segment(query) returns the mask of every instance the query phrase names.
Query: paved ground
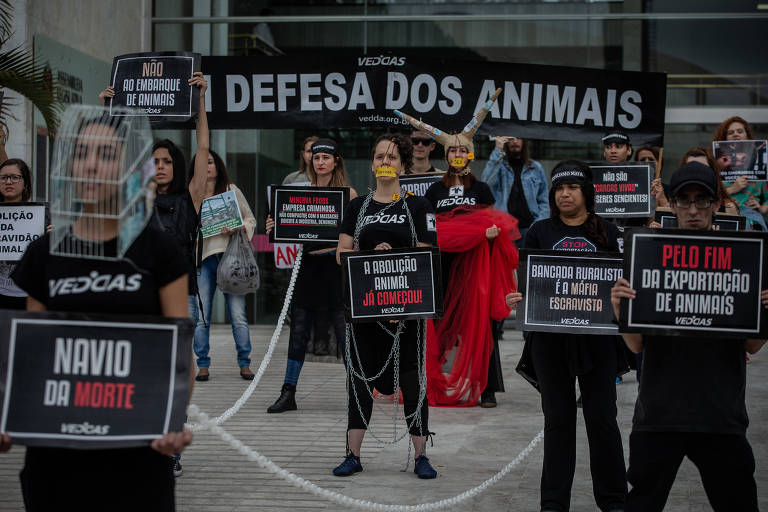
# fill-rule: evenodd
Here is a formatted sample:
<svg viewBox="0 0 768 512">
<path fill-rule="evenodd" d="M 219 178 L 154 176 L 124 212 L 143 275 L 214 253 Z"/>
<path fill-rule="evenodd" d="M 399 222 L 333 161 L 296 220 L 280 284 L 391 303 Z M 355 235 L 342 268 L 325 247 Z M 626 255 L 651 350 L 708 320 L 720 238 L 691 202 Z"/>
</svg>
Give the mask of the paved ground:
<svg viewBox="0 0 768 512">
<path fill-rule="evenodd" d="M 280 393 L 288 337 L 286 329 L 267 373 L 250 401 L 224 425 L 230 432 L 283 467 L 322 486 L 351 496 L 385 503 L 416 504 L 453 496 L 484 481 L 516 456 L 543 427 L 538 394 L 513 371 L 523 345 L 519 333 L 507 330 L 501 348 L 507 392 L 499 395 L 498 409 L 430 409 L 430 428 L 438 433 L 428 453 L 440 475 L 435 481 L 420 481 L 411 472 L 402 473 L 406 458 L 406 444 L 380 447 L 367 438 L 362 459 L 365 471 L 347 479 L 334 478 L 329 471 L 344 457 L 346 420 L 343 365 L 323 362 L 307 362 L 300 378 L 297 412 L 269 415 L 264 412 Z M 266 510 L 338 510 L 344 508 L 319 499 L 260 469 L 206 431 L 197 435 L 194 444 L 183 454 L 184 475 L 177 480 L 177 509 L 184 512 Z M 538 511 L 538 490 L 543 452 L 540 445 L 520 466 L 481 495 L 453 509 L 464 511 Z M 231 331 L 221 327 L 213 329 L 212 380 L 196 385 L 192 401 L 214 416 L 233 404 L 248 384 L 237 375 Z M 755 452 L 761 509 L 768 509 L 768 350 L 755 356 L 748 366 L 748 408 L 751 418 L 749 437 Z M 695 468 L 686 461 L 682 466 L 668 504 L 668 511 L 711 511 Z M 22 510 L 17 476 L 23 460 L 24 447 L 16 446 L 10 454 L 0 456 L 0 512 Z M 577 472 L 574 483 L 572 505 L 573 511 L 594 511 L 585 430 L 579 418 Z M 619 385 L 619 420 L 626 452 L 636 388 L 633 374 Z M 272 331 L 268 328 L 254 327 L 252 331 L 254 371 L 260 362 Z M 391 434 L 391 408 L 373 418 L 381 436 Z"/>
</svg>

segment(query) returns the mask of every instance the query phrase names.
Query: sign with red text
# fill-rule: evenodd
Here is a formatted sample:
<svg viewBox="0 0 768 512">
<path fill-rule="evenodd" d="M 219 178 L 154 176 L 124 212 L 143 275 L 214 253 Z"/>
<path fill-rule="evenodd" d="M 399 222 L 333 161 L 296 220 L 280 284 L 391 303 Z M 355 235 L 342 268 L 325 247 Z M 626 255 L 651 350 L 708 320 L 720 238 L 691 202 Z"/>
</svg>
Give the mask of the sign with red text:
<svg viewBox="0 0 768 512">
<path fill-rule="evenodd" d="M 329 242 L 334 244 L 338 242 L 339 233 L 345 209 L 349 201 L 349 187 L 304 187 L 271 185 L 270 189 L 271 199 L 270 204 L 272 217 L 275 222 L 274 228 L 270 234 L 270 241 L 275 242 L 285 242 L 304 243 Z"/>
<path fill-rule="evenodd" d="M 649 217 L 653 215 L 655 201 L 651 191 L 651 183 L 655 175 L 655 165 L 651 163 L 638 163 L 614 164 L 607 163 L 589 164 L 592 170 L 595 189 L 595 213 L 607 217 Z"/>
<path fill-rule="evenodd" d="M 342 271 L 344 282 L 344 293 L 347 317 L 353 321 L 373 321 L 389 318 L 438 318 L 442 316 L 443 308 L 439 249 L 430 247 L 412 248 L 377 251 L 346 252 L 341 254 Z"/>
<path fill-rule="evenodd" d="M 765 288 L 766 262 L 765 244 L 768 237 L 766 233 L 633 228 L 625 230 L 624 274 L 637 294 L 635 299 L 622 301 L 620 331 L 667 335 L 700 335 L 734 338 L 765 337 L 768 332 L 765 325 L 764 310 L 760 300 L 760 291 Z"/>
<path fill-rule="evenodd" d="M 110 448 L 148 445 L 152 440 L 169 432 L 182 430 L 189 391 L 190 360 L 193 326 L 189 319 L 94 315 L 71 313 L 31 313 L 0 310 L 0 403 L 2 407 L 0 431 L 9 434 L 16 444 L 73 448 Z"/>
<path fill-rule="evenodd" d="M 281 269 L 288 269 L 293 268 L 298 252 L 301 247 L 301 244 L 287 243 L 275 243 L 273 246 L 273 255 L 276 268 Z"/>
</svg>

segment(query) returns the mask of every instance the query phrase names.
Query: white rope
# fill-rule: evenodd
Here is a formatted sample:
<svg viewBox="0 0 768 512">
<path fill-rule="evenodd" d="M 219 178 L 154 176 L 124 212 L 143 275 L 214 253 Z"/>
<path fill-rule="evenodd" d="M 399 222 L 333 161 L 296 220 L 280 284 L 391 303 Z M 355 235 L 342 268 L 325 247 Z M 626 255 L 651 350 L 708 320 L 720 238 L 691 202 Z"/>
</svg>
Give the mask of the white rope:
<svg viewBox="0 0 768 512">
<path fill-rule="evenodd" d="M 275 347 L 279 339 L 287 314 L 291 301 L 295 285 L 301 264 L 303 251 L 303 246 L 300 244 L 297 254 L 282 309 L 275 329 L 271 338 L 270 343 L 253 380 L 233 406 L 216 418 L 212 420 L 216 425 L 220 425 L 226 421 L 232 416 L 237 413 L 242 406 L 246 403 L 254 391 L 270 362 Z M 206 428 L 197 424 L 188 423 L 187 426 L 191 431 L 198 431 Z M 198 406 L 190 404 L 189 408 Z"/>
<path fill-rule="evenodd" d="M 295 486 L 318 496 L 342 505 L 366 510 L 400 512 L 419 512 L 442 509 L 455 506 L 477 495 L 496 483 L 524 460 L 543 438 L 544 432 L 540 431 L 520 453 L 497 473 L 477 486 L 451 497 L 432 502 L 415 505 L 407 505 L 385 504 L 355 498 L 323 488 L 279 466 L 263 455 L 241 442 L 219 425 L 216 419 L 212 420 L 193 403 L 187 410 L 188 416 L 197 421 L 200 429 L 209 429 L 234 449 L 263 468 Z"/>
</svg>

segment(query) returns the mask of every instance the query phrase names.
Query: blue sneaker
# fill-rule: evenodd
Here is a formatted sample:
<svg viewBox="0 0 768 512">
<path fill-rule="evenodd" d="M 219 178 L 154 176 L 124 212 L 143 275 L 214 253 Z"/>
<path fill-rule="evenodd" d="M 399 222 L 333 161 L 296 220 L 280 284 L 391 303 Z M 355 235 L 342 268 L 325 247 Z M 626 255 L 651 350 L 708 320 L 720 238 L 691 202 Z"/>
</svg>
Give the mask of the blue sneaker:
<svg viewBox="0 0 768 512">
<path fill-rule="evenodd" d="M 432 467 L 427 456 L 421 455 L 415 459 L 414 473 L 421 479 L 432 479 L 436 478 L 437 474 L 436 470 Z"/>
<path fill-rule="evenodd" d="M 338 476 L 350 476 L 355 473 L 363 471 L 363 468 L 360 462 L 360 457 L 355 455 L 350 452 L 345 458 L 343 462 L 340 465 L 333 469 L 333 475 Z"/>
</svg>

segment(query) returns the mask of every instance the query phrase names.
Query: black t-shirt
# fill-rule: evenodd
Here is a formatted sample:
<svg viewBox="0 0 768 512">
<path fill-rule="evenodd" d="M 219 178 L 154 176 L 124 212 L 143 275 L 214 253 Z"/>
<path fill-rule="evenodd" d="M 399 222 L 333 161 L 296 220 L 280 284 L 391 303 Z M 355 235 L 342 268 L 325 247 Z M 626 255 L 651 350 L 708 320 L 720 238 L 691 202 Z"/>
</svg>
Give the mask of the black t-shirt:
<svg viewBox="0 0 768 512">
<path fill-rule="evenodd" d="M 641 381 L 633 421 L 633 430 L 657 432 L 701 432 L 745 435 L 748 422 L 745 400 L 746 372 L 744 340 L 732 340 L 643 335 L 644 354 Z"/>
<path fill-rule="evenodd" d="M 537 222 L 532 225 L 526 235 L 523 248 L 532 249 L 591 252 L 604 251 L 619 252 L 621 233 L 615 225 L 598 217 L 606 234 L 608 245 L 604 247 L 600 247 L 597 241 L 590 239 L 587 235 L 584 225 L 572 226 L 564 224 L 559 218 L 555 219 L 549 218 Z"/>
<path fill-rule="evenodd" d="M 448 188 L 440 180 L 431 185 L 425 194 L 436 213 L 441 213 L 452 210 L 458 206 L 492 205 L 495 203 L 495 199 L 490 189 L 486 183 L 480 181 L 476 181 L 467 189 L 462 185 L 458 185 Z"/>
<path fill-rule="evenodd" d="M 390 203 L 380 203 L 372 199 L 364 213 L 363 225 L 359 239 L 359 250 L 372 250 L 380 243 L 385 242 L 394 248 L 413 247 L 411 229 L 406 206 L 410 212 L 418 242 L 436 245 L 436 220 L 430 203 L 423 197 L 407 195 L 405 199 L 394 204 Z M 354 237 L 358 217 L 366 196 L 360 196 L 350 201 L 342 223 L 341 232 L 350 236 Z"/>
<path fill-rule="evenodd" d="M 50 233 L 31 243 L 11 276 L 18 286 L 50 310 L 126 314 L 162 314 L 158 289 L 187 273 L 187 263 L 180 247 L 168 236 L 149 225 L 136 239 L 127 252 L 124 260 L 108 261 L 53 255 L 49 253 Z M 104 255 L 116 255 L 116 239 L 104 242 Z M 83 244 L 84 248 L 102 243 L 80 241 L 70 233 L 63 243 L 69 238 Z"/>
</svg>

